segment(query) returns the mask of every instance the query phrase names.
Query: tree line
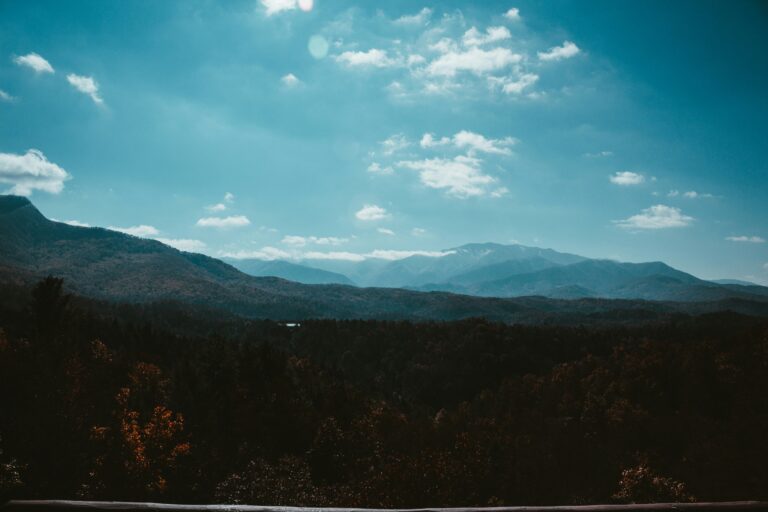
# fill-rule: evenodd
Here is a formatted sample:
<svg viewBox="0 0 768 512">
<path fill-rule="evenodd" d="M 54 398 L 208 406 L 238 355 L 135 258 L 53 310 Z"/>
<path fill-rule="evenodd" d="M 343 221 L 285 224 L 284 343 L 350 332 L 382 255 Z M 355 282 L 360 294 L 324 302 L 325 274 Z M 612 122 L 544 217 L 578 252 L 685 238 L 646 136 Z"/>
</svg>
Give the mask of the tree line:
<svg viewBox="0 0 768 512">
<path fill-rule="evenodd" d="M 255 322 L 167 304 L 97 307 L 65 293 L 63 281 L 48 277 L 31 290 L 15 289 L 0 305 L 0 498 L 59 498 L 309 506 L 414 507 L 610 503 L 617 502 L 768 499 L 768 320 L 724 313 L 617 327 L 518 326 L 473 319 L 456 322 L 306 321 L 294 328 L 267 321 Z"/>
</svg>

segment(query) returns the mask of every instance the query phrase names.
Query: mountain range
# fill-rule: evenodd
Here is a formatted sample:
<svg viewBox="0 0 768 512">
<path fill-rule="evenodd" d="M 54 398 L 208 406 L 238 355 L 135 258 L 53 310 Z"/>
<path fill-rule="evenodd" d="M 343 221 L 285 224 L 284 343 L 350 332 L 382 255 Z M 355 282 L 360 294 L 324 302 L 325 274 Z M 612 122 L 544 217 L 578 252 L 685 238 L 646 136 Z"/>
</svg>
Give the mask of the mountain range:
<svg viewBox="0 0 768 512">
<path fill-rule="evenodd" d="M 269 270 L 286 279 L 308 283 L 323 282 L 367 286 L 411 289 L 419 291 L 438 291 L 485 297 L 513 297 L 536 296 L 564 299 L 590 298 L 635 299 L 663 301 L 707 301 L 733 297 L 748 299 L 768 295 L 768 288 L 741 281 L 727 280 L 720 283 L 701 279 L 660 262 L 624 263 L 611 260 L 593 259 L 553 250 L 515 244 L 475 243 L 442 251 L 442 257 L 416 255 L 398 260 L 368 259 L 362 262 L 338 260 L 318 260 L 311 265 L 291 263 L 289 267 L 278 267 L 289 262 L 272 261 Z M 246 260 L 229 260 L 232 265 L 249 274 L 264 275 L 265 261 Z"/>
<path fill-rule="evenodd" d="M 26 197 L 0 196 L 0 283 L 28 286 L 47 275 L 62 276 L 71 292 L 98 300 L 134 303 L 172 301 L 205 306 L 252 318 L 293 319 L 316 318 L 357 318 L 445 320 L 479 316 L 507 322 L 531 322 L 590 316 L 627 318 L 683 312 L 698 313 L 728 309 L 753 314 L 768 315 L 768 287 L 710 283 L 660 263 L 631 264 L 589 259 L 574 255 L 517 245 L 471 244 L 447 251 L 444 257 L 414 256 L 396 261 L 370 260 L 346 266 L 334 261 L 318 269 L 290 262 L 233 261 L 241 270 L 225 262 L 205 255 L 180 251 L 156 241 L 99 228 L 73 226 L 47 219 Z M 378 287 L 352 287 L 351 282 Z"/>
</svg>

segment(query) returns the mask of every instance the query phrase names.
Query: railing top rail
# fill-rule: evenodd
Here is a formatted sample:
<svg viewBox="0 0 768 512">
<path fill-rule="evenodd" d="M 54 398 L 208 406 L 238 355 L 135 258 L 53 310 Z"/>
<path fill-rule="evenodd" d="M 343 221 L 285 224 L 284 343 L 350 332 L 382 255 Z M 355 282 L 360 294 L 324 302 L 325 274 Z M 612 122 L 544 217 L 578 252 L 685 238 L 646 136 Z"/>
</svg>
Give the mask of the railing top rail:
<svg viewBox="0 0 768 512">
<path fill-rule="evenodd" d="M 768 511 L 768 502 L 752 501 L 697 503 L 660 503 L 613 505 L 540 506 L 482 507 L 393 509 L 375 509 L 320 507 L 255 506 L 247 505 L 188 505 L 157 503 L 135 502 L 81 501 L 58 500 L 13 500 L 0 507 L 1 512 L 149 512 L 153 511 L 168 512 L 644 512 L 688 511 L 693 512 Z"/>
</svg>

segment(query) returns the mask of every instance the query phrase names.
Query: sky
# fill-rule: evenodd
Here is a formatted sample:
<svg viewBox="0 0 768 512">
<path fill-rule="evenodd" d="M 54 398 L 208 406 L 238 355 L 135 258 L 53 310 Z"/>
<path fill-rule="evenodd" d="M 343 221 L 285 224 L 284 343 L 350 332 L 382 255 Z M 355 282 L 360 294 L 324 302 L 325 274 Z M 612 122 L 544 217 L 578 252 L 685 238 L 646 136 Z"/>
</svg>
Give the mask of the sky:
<svg viewBox="0 0 768 512">
<path fill-rule="evenodd" d="M 662 261 L 706 279 L 736 278 L 768 285 L 768 5 L 763 2 L 659 1 L 393 1 L 287 0 L 44 1 L 0 0 L 0 192 L 27 195 L 47 217 L 76 224 L 108 227 L 209 255 L 293 260 L 395 258 L 418 254 L 438 257 L 447 249 L 471 242 L 518 243 L 620 261 Z"/>
</svg>

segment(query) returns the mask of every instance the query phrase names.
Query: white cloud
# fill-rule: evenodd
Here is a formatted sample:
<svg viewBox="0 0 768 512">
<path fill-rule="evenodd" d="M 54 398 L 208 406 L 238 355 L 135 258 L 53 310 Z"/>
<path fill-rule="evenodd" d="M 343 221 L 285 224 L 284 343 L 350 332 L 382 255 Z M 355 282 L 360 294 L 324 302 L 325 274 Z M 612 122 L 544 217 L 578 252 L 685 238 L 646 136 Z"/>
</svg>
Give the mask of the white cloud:
<svg viewBox="0 0 768 512">
<path fill-rule="evenodd" d="M 512 154 L 509 147 L 515 144 L 517 140 L 511 137 L 506 137 L 502 139 L 490 139 L 480 134 L 466 130 L 462 130 L 451 137 L 453 138 L 443 137 L 437 140 L 432 133 L 425 133 L 420 140 L 420 145 L 423 149 L 451 145 L 460 149 L 467 149 L 469 156 L 477 152 L 506 155 Z"/>
<path fill-rule="evenodd" d="M 504 15 L 505 18 L 512 20 L 518 20 L 522 17 L 520 17 L 519 9 L 517 8 L 510 8 Z"/>
<path fill-rule="evenodd" d="M 220 255 L 224 257 L 235 259 L 257 259 L 270 261 L 280 259 L 291 259 L 292 255 L 287 252 L 277 248 L 267 246 L 262 248 L 259 250 L 242 250 L 231 252 L 221 252 Z"/>
<path fill-rule="evenodd" d="M 413 15 L 406 15 L 402 16 L 393 22 L 402 25 L 422 25 L 426 23 L 430 18 L 433 12 L 431 8 L 424 7 L 417 13 Z"/>
<path fill-rule="evenodd" d="M 54 73 L 54 70 L 50 63 L 44 58 L 38 54 L 33 52 L 23 56 L 18 56 L 14 58 L 14 62 L 18 65 L 28 67 L 38 73 Z"/>
<path fill-rule="evenodd" d="M 682 194 L 686 198 L 692 199 L 707 198 L 712 198 L 713 196 L 712 194 L 708 193 L 702 193 L 695 191 L 688 191 Z"/>
<path fill-rule="evenodd" d="M 302 82 L 292 73 L 288 73 L 281 78 L 281 81 L 285 86 L 290 88 L 298 86 Z"/>
<path fill-rule="evenodd" d="M 544 52 L 538 52 L 538 58 L 543 61 L 555 61 L 570 58 L 578 54 L 580 50 L 577 45 L 570 41 L 566 41 L 560 46 L 555 46 Z"/>
<path fill-rule="evenodd" d="M 61 222 L 68 225 L 76 227 L 91 227 L 90 224 L 82 222 L 75 220 L 62 220 L 64 221 L 59 221 Z"/>
<path fill-rule="evenodd" d="M 489 77 L 489 82 L 492 86 L 499 87 L 505 94 L 521 94 L 527 88 L 535 84 L 539 80 L 539 76 L 533 73 L 524 73 L 515 77 L 510 76 L 504 77 Z"/>
<path fill-rule="evenodd" d="M 421 55 L 417 54 L 413 54 L 408 56 L 407 61 L 407 65 L 410 67 L 416 66 L 422 64 L 426 62 L 426 58 Z"/>
<path fill-rule="evenodd" d="M 15 98 L 6 92 L 2 90 L 0 90 L 0 101 L 2 101 L 11 102 L 15 100 Z"/>
<path fill-rule="evenodd" d="M 481 160 L 471 156 L 458 155 L 452 159 L 438 158 L 397 162 L 398 166 L 418 171 L 422 184 L 428 187 L 438 189 L 446 189 L 447 194 L 455 197 L 464 198 L 472 196 L 480 196 L 487 193 L 487 188 L 496 182 L 494 178 L 484 173 L 480 167 Z"/>
<path fill-rule="evenodd" d="M 422 228 L 414 227 L 411 231 L 411 235 L 414 236 L 421 236 L 425 235 L 427 231 L 426 230 Z"/>
<path fill-rule="evenodd" d="M 414 250 L 410 251 L 402 250 L 375 250 L 365 255 L 368 257 L 389 260 L 397 260 L 407 258 L 413 256 L 421 256 L 437 258 L 443 257 L 455 253 L 455 251 L 430 251 Z"/>
<path fill-rule="evenodd" d="M 694 218 L 684 215 L 679 208 L 672 207 L 664 205 L 655 205 L 641 211 L 641 213 L 619 221 L 614 221 L 615 224 L 622 228 L 629 229 L 661 229 L 683 227 L 690 225 Z"/>
<path fill-rule="evenodd" d="M 13 184 L 10 193 L 27 196 L 35 190 L 39 190 L 55 194 L 60 193 L 64 186 L 64 182 L 71 177 L 63 168 L 47 160 L 41 151 L 34 149 L 30 149 L 23 155 L 8 153 L 0 153 L 0 183 Z"/>
<path fill-rule="evenodd" d="M 160 233 L 158 229 L 153 226 L 149 225 L 139 225 L 135 226 L 129 227 L 124 227 L 108 226 L 107 229 L 138 237 L 146 238 L 158 236 Z"/>
<path fill-rule="evenodd" d="M 242 227 L 250 225 L 250 220 L 244 215 L 237 215 L 239 216 L 217 217 L 208 217 L 200 218 L 195 225 L 202 227 L 227 228 Z"/>
<path fill-rule="evenodd" d="M 681 196 L 688 199 L 693 199 L 710 198 L 715 197 L 711 194 L 707 193 L 702 193 L 695 191 L 689 191 L 681 192 L 678 190 L 673 189 L 667 193 L 667 197 L 673 198 L 676 197 Z"/>
<path fill-rule="evenodd" d="M 451 39 L 446 37 L 447 38 L 442 38 L 438 41 L 428 46 L 428 48 L 433 51 L 443 54 L 448 53 L 453 51 L 457 51 L 458 47 L 455 41 Z"/>
<path fill-rule="evenodd" d="M 158 237 L 155 240 L 184 252 L 199 252 L 205 250 L 207 247 L 205 243 L 199 240 L 193 239 L 173 239 Z"/>
<path fill-rule="evenodd" d="M 335 246 L 344 244 L 349 242 L 349 238 L 333 237 L 321 237 L 311 236 L 307 237 L 290 235 L 285 235 L 281 242 L 284 244 L 298 247 L 302 247 L 310 244 Z"/>
<path fill-rule="evenodd" d="M 364 261 L 367 258 L 361 254 L 349 252 L 319 252 L 313 251 L 305 253 L 301 257 L 301 259 L 320 260 L 338 260 L 358 262 Z"/>
<path fill-rule="evenodd" d="M 420 146 L 423 148 L 429 148 L 433 147 L 446 145 L 451 143 L 451 139 L 447 137 L 443 137 L 437 141 L 432 133 L 425 133 L 422 137 L 420 141 Z"/>
<path fill-rule="evenodd" d="M 486 139 L 483 135 L 466 130 L 462 130 L 453 136 L 453 142 L 456 147 L 461 148 L 468 148 L 469 154 L 471 155 L 478 151 L 486 153 L 509 155 L 511 151 L 508 146 L 514 145 L 517 141 L 511 137 L 507 137 L 503 139 Z"/>
<path fill-rule="evenodd" d="M 312 10 L 314 2 L 313 0 L 260 0 L 261 4 L 265 7 L 267 16 L 271 16 L 281 12 L 299 9 L 303 11 L 308 11 Z"/>
<path fill-rule="evenodd" d="M 522 56 L 506 48 L 495 48 L 488 50 L 474 47 L 464 51 L 449 51 L 433 61 L 427 66 L 426 71 L 429 75 L 452 77 L 464 70 L 479 75 L 485 74 L 502 69 L 512 64 L 522 61 Z"/>
<path fill-rule="evenodd" d="M 387 175 L 392 174 L 394 171 L 391 166 L 386 166 L 382 167 L 379 163 L 373 162 L 368 166 L 367 170 L 369 173 Z"/>
<path fill-rule="evenodd" d="M 481 32 L 474 26 L 465 32 L 462 38 L 462 41 L 465 46 L 478 46 L 496 42 L 511 38 L 511 33 L 507 28 L 502 26 L 494 27 L 487 27 L 485 34 Z"/>
<path fill-rule="evenodd" d="M 224 203 L 217 203 L 217 204 L 206 206 L 205 209 L 211 212 L 219 212 L 224 211 L 228 208 L 227 207 Z"/>
<path fill-rule="evenodd" d="M 395 134 L 386 139 L 380 143 L 382 147 L 382 153 L 385 155 L 391 155 L 394 153 L 406 148 L 410 146 L 410 143 L 407 139 L 403 134 Z"/>
<path fill-rule="evenodd" d="M 367 51 L 346 51 L 335 57 L 338 62 L 350 67 L 375 67 L 380 68 L 391 67 L 397 65 L 398 61 L 389 57 L 386 50 L 373 48 Z"/>
<path fill-rule="evenodd" d="M 624 186 L 632 186 L 641 184 L 645 181 L 645 177 L 641 174 L 636 173 L 628 171 L 623 171 L 621 172 L 617 172 L 609 177 L 610 182 L 617 185 Z"/>
<path fill-rule="evenodd" d="M 99 88 L 97 82 L 92 77 L 73 74 L 68 74 L 67 77 L 68 82 L 79 91 L 91 97 L 94 102 L 102 105 L 103 101 L 99 94 Z"/>
<path fill-rule="evenodd" d="M 491 197 L 495 198 L 499 198 L 505 195 L 510 191 L 507 187 L 499 187 L 491 192 Z"/>
<path fill-rule="evenodd" d="M 385 209 L 376 205 L 372 205 L 366 204 L 360 210 L 355 213 L 356 218 L 363 221 L 375 221 L 384 219 L 389 216 Z"/>
<path fill-rule="evenodd" d="M 381 234 L 387 235 L 390 236 L 394 236 L 395 234 L 396 233 L 392 230 L 387 228 L 378 228 L 377 231 Z"/>
<path fill-rule="evenodd" d="M 235 198 L 234 194 L 227 192 L 224 197 L 225 202 L 229 203 L 233 203 Z"/>
<path fill-rule="evenodd" d="M 589 158 L 599 158 L 613 156 L 613 152 L 611 151 L 604 150 L 599 152 L 591 153 L 586 153 L 582 156 Z"/>
<path fill-rule="evenodd" d="M 741 236 L 732 236 L 726 237 L 726 240 L 735 242 L 754 243 L 764 243 L 767 241 L 761 237 L 757 236 L 749 236 L 743 235 Z"/>
<path fill-rule="evenodd" d="M 364 254 L 348 252 L 310 252 L 300 255 L 298 259 L 333 260 L 342 260 L 346 261 L 359 262 L 371 259 L 398 260 L 414 256 L 421 256 L 437 258 L 443 257 L 454 253 L 454 251 L 434 251 L 412 250 L 375 250 Z"/>
</svg>

